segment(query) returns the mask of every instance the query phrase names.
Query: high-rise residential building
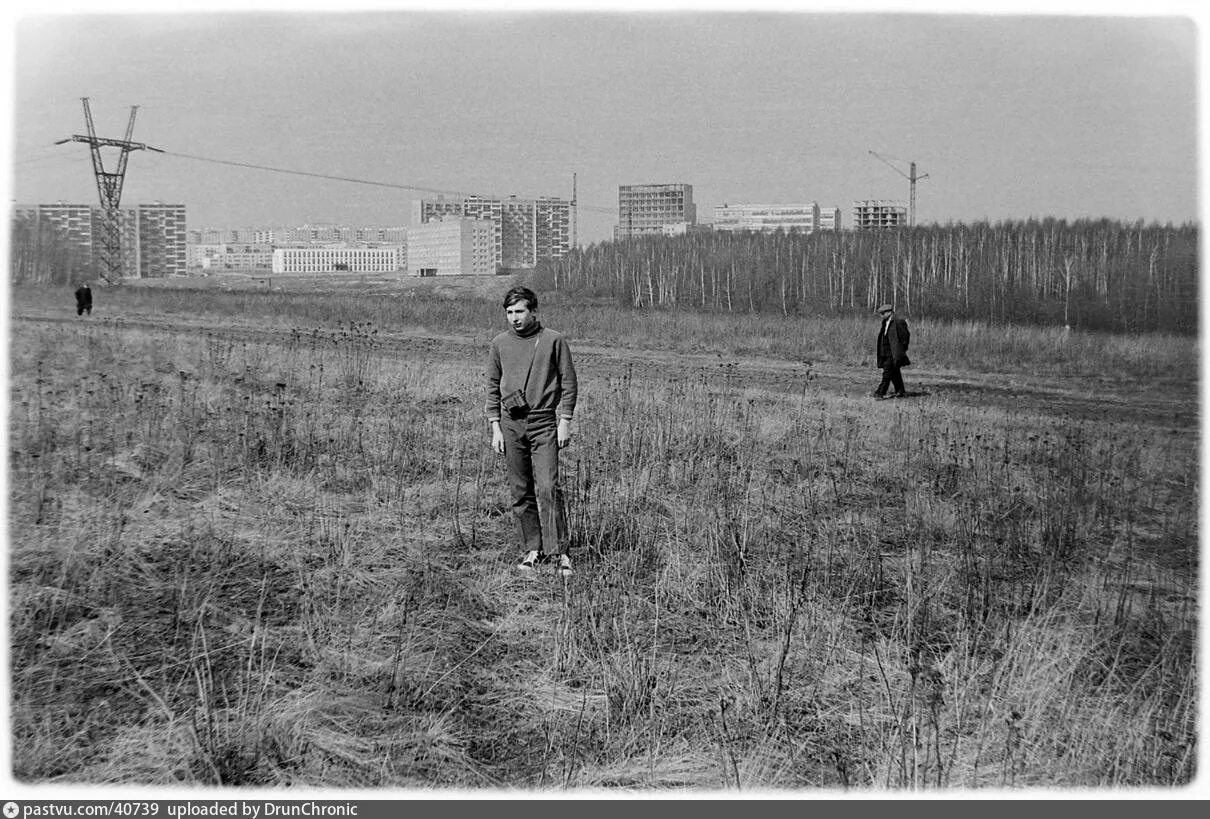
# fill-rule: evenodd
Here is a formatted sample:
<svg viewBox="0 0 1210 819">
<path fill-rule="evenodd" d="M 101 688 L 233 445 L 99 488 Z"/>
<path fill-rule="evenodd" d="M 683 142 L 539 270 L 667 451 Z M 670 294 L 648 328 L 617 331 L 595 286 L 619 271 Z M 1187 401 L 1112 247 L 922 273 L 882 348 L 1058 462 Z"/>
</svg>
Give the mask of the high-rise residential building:
<svg viewBox="0 0 1210 819">
<path fill-rule="evenodd" d="M 615 238 L 621 239 L 636 236 L 662 234 L 664 225 L 683 223 L 690 225 L 696 224 L 696 207 L 693 202 L 693 185 L 679 183 L 661 184 L 624 185 L 619 187 L 619 223 L 615 230 Z"/>
<path fill-rule="evenodd" d="M 501 242 L 502 248 L 501 267 L 512 269 L 526 269 L 536 266 L 537 234 L 537 216 L 534 202 L 511 197 L 501 201 Z"/>
<path fill-rule="evenodd" d="M 139 204 L 137 208 L 138 260 L 138 278 L 157 278 L 169 276 L 185 276 L 187 271 L 186 230 L 186 209 L 184 204 L 166 204 L 165 203 Z"/>
<path fill-rule="evenodd" d="M 152 203 L 118 211 L 122 273 L 125 278 L 141 278 L 185 275 L 187 259 L 186 248 L 185 205 Z M 107 217 L 98 206 L 58 204 L 39 205 L 36 210 L 38 221 L 49 225 L 77 252 L 82 263 L 95 267 L 100 261 L 101 234 Z"/>
<path fill-rule="evenodd" d="M 60 203 L 37 205 L 36 217 L 40 225 L 46 225 L 66 242 L 82 265 L 99 270 L 102 241 L 101 235 L 106 217 L 104 211 L 96 206 Z M 129 209 L 119 210 L 120 252 L 123 276 L 135 278 L 138 274 L 139 240 L 136 211 Z"/>
<path fill-rule="evenodd" d="M 726 204 L 714 207 L 714 218 L 713 229 L 725 231 L 749 231 L 770 232 L 780 229 L 788 232 L 792 230 L 808 233 L 819 229 L 820 208 L 816 202 L 804 204 Z"/>
<path fill-rule="evenodd" d="M 899 228 L 907 226 L 907 208 L 902 203 L 886 200 L 860 200 L 853 203 L 853 230 L 874 230 Z"/>
<path fill-rule="evenodd" d="M 534 267 L 540 260 L 558 258 L 566 255 L 570 248 L 570 202 L 556 197 L 543 197 L 533 200 L 511 196 L 500 200 L 478 196 L 417 200 L 413 206 L 413 221 L 417 226 L 448 217 L 483 220 L 491 224 L 493 251 L 496 265 L 502 269 L 524 269 Z"/>
<path fill-rule="evenodd" d="M 464 216 L 464 209 L 467 202 L 477 202 L 482 201 L 477 197 L 469 197 L 447 198 L 440 194 L 436 199 L 425 199 L 413 201 L 413 224 L 422 224 L 448 216 L 459 217 Z"/>
<path fill-rule="evenodd" d="M 572 219 L 571 204 L 568 200 L 552 197 L 540 197 L 535 202 L 535 232 L 536 255 L 538 259 L 554 259 L 566 256 L 570 249 L 570 230 Z"/>
<path fill-rule="evenodd" d="M 463 218 L 486 221 L 492 225 L 492 246 L 494 257 L 494 263 L 498 270 L 504 266 L 503 226 L 504 214 L 502 201 L 498 200 L 475 196 L 465 197 L 461 214 Z"/>
<path fill-rule="evenodd" d="M 38 223 L 49 225 L 59 238 L 67 244 L 82 259 L 92 260 L 94 234 L 93 207 L 88 205 L 60 203 L 38 205 L 35 212 Z"/>
<path fill-rule="evenodd" d="M 485 221 L 491 226 L 491 241 L 494 264 L 499 268 L 503 263 L 503 208 L 500 201 L 477 196 L 450 198 L 439 196 L 435 199 L 418 200 L 413 203 L 413 224 L 419 226 L 446 219 L 454 220 L 463 218 Z M 414 226 L 410 232 L 410 237 L 416 235 Z M 413 272 L 410 264 L 409 273 Z"/>
<path fill-rule="evenodd" d="M 496 260 L 496 227 L 491 220 L 466 218 L 450 215 L 439 218 L 435 217 L 410 229 L 409 234 L 407 265 L 408 275 L 421 277 L 453 275 L 495 275 L 499 269 Z"/>
<path fill-rule="evenodd" d="M 837 231 L 841 230 L 841 210 L 837 207 L 826 207 L 819 210 L 817 225 L 817 229 L 823 231 Z"/>
</svg>

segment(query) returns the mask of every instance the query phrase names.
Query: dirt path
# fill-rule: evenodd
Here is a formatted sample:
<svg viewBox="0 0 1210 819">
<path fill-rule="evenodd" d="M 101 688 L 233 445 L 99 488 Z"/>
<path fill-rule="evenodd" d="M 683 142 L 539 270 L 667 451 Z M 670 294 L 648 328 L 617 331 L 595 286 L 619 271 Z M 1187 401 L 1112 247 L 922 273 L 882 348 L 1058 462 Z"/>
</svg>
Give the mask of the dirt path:
<svg viewBox="0 0 1210 819">
<path fill-rule="evenodd" d="M 1198 428 L 1200 413 L 1197 381 L 1157 389 L 1156 384 L 1104 379 L 1094 381 L 993 373 L 953 373 L 914 366 L 905 373 L 911 402 L 934 400 L 1007 409 L 1025 413 L 1133 424 L 1182 431 Z M 879 374 L 873 367 L 861 368 L 831 363 L 810 364 L 774 359 L 611 347 L 586 342 L 575 345 L 578 367 L 593 366 L 622 372 L 629 368 L 643 374 L 653 371 L 682 374 L 727 373 L 744 387 L 799 393 L 808 387 L 837 395 L 866 396 L 876 383 Z M 206 335 L 284 344 L 297 330 L 289 326 L 232 322 L 217 327 L 201 319 L 132 313 L 124 316 L 83 318 L 96 326 L 118 330 L 137 330 L 179 335 Z M 374 340 L 381 351 L 444 351 L 471 356 L 485 349 L 484 339 L 458 335 L 434 335 L 421 330 L 396 329 L 379 330 Z M 10 331 L 16 333 L 23 323 L 64 323 L 78 325 L 81 319 L 58 311 L 27 309 L 12 313 Z"/>
</svg>

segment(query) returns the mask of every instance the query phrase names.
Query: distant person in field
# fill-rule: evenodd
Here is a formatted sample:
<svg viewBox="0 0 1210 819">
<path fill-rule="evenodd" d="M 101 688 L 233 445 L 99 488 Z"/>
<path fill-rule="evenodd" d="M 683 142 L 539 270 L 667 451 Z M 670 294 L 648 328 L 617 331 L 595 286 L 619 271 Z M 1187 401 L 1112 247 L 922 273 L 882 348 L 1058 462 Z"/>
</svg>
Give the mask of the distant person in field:
<svg viewBox="0 0 1210 819">
<path fill-rule="evenodd" d="M 91 315 L 92 303 L 92 293 L 89 285 L 85 283 L 76 289 L 75 294 L 77 313 L 78 317 L 85 314 Z"/>
<path fill-rule="evenodd" d="M 907 396 L 900 368 L 911 365 L 907 354 L 910 338 L 910 334 L 906 321 L 895 315 L 893 304 L 883 304 L 877 310 L 881 320 L 876 342 L 876 365 L 882 369 L 882 380 L 872 395 L 879 400 L 887 398 L 902 398 Z M 887 396 L 888 388 L 893 385 L 895 391 L 892 396 Z"/>
<path fill-rule="evenodd" d="M 565 519 L 563 495 L 559 483 L 559 451 L 571 443 L 571 425 L 577 398 L 577 379 L 568 342 L 561 333 L 542 326 L 538 319 L 538 298 L 531 289 L 515 286 L 504 295 L 503 303 L 508 329 L 491 340 L 487 364 L 486 416 L 490 428 L 492 449 L 505 456 L 516 528 L 524 553 L 518 568 L 529 572 L 541 565 L 553 565 L 563 578 L 572 575 L 571 559 L 567 553 L 568 534 Z"/>
</svg>

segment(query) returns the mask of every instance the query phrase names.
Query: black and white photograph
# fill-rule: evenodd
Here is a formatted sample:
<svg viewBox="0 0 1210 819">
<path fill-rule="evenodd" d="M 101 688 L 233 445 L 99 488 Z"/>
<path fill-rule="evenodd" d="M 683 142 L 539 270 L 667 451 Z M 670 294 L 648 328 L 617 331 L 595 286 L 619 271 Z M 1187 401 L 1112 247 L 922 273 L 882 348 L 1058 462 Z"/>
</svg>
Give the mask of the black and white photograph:
<svg viewBox="0 0 1210 819">
<path fill-rule="evenodd" d="M 358 800 L 506 799 L 1202 798 L 1200 528 L 1202 97 L 1206 17 L 1195 3 L 952 6 L 783 3 L 87 6 L 20 2 L 6 12 L 7 416 L 3 781 L 4 816 L 22 819 L 36 800 L 142 799 L 119 815 L 171 818 L 158 800 L 235 806 L 241 816 L 358 816 Z"/>
</svg>

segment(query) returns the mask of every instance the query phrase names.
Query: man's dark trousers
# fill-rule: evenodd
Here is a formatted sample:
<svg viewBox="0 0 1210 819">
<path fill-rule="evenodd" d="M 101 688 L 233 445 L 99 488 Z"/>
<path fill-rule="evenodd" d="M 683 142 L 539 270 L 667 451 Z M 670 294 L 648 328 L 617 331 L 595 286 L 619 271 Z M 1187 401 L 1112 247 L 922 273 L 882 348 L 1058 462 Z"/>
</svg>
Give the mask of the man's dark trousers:
<svg viewBox="0 0 1210 819">
<path fill-rule="evenodd" d="M 564 553 L 567 537 L 563 495 L 558 481 L 559 467 L 559 449 L 557 439 L 557 419 L 553 410 L 530 412 L 525 418 L 515 419 L 504 413 L 499 424 L 504 437 L 514 519 L 525 550 L 533 550 L 550 555 Z"/>
<path fill-rule="evenodd" d="M 883 368 L 881 381 L 876 391 L 876 395 L 885 396 L 887 393 L 889 385 L 893 385 L 897 395 L 905 395 L 905 388 L 901 373 L 901 368 L 896 364 L 892 362 Z"/>
</svg>

